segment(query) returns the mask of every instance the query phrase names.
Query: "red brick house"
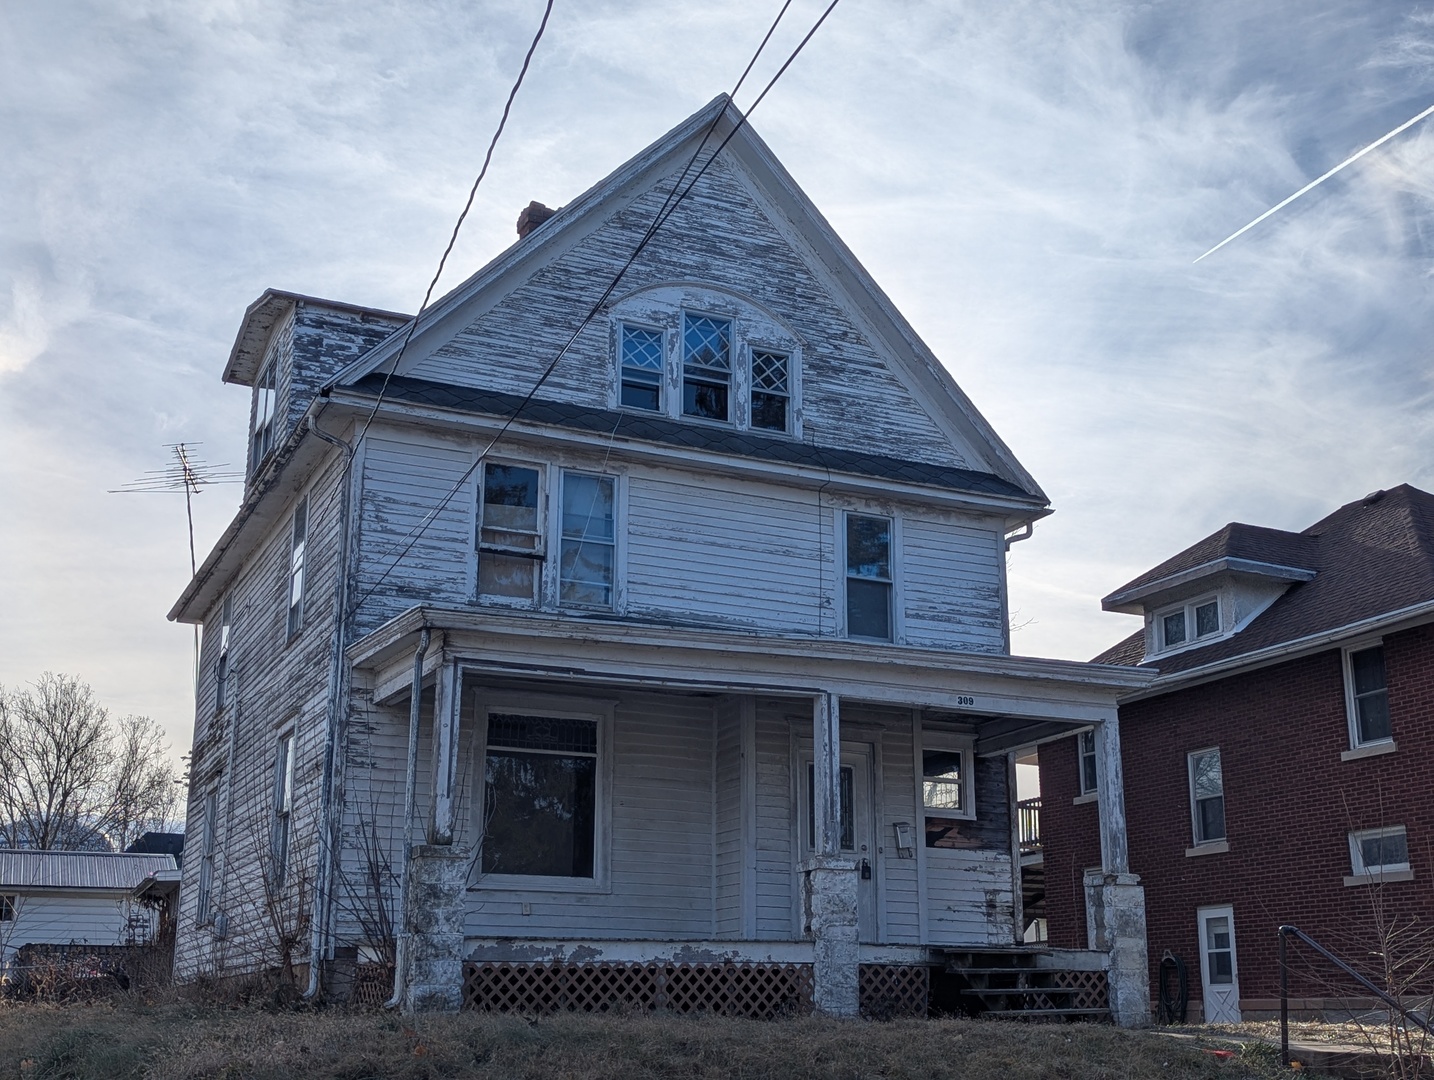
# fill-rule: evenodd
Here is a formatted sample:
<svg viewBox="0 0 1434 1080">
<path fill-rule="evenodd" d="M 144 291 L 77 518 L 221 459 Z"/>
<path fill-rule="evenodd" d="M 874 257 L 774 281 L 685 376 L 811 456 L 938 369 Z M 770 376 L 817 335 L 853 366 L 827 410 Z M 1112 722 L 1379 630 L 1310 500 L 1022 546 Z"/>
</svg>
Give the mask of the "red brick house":
<svg viewBox="0 0 1434 1080">
<path fill-rule="evenodd" d="M 1191 1019 L 1232 1020 L 1278 1008 L 1277 927 L 1293 923 L 1354 963 L 1369 966 L 1379 926 L 1434 923 L 1434 495 L 1403 485 L 1342 507 L 1299 534 L 1233 522 L 1104 598 L 1104 609 L 1142 615 L 1145 626 L 1095 660 L 1158 669 L 1159 678 L 1118 705 L 1131 867 L 1145 885 L 1152 1008 L 1158 995 L 1160 961 L 1167 952 L 1187 965 Z M 1095 781 L 1097 733 L 1087 732 L 1039 748 L 1046 917 L 1052 946 L 1084 946 L 1088 932 L 1083 875 L 1100 863 Z M 1293 987 L 1295 1009 L 1332 1010 L 1341 991 L 1331 970 L 1324 985 L 1304 960 Z"/>
</svg>

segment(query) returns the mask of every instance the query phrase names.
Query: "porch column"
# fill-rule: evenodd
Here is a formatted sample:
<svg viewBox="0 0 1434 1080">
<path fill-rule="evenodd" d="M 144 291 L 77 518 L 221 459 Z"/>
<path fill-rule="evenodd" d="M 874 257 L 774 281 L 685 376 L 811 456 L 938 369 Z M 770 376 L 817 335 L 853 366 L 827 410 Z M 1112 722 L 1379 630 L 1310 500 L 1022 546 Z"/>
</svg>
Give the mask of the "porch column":
<svg viewBox="0 0 1434 1080">
<path fill-rule="evenodd" d="M 432 745 L 433 765 L 432 810 L 428 833 L 429 845 L 447 846 L 452 844 L 454 835 L 454 810 L 458 764 L 459 712 L 461 697 L 461 677 L 455 662 L 445 662 L 435 671 L 434 723 Z"/>
<path fill-rule="evenodd" d="M 1113 707 L 1097 728 L 1098 796 L 1102 869 L 1087 872 L 1084 879 L 1088 932 L 1091 948 L 1108 953 L 1108 992 L 1112 1017 L 1121 1027 L 1144 1027 L 1150 1023 L 1150 983 L 1147 948 L 1144 891 L 1138 876 L 1130 873 L 1118 714 Z"/>
<path fill-rule="evenodd" d="M 828 1015 L 853 1017 L 859 1014 L 858 977 L 859 956 L 857 914 L 858 898 L 857 861 L 840 855 L 840 706 L 837 694 L 821 693 L 813 700 L 813 732 L 814 764 L 812 786 L 815 834 L 813 856 L 801 863 L 805 922 L 813 940 L 815 989 L 813 1001 L 818 1011 Z"/>
<path fill-rule="evenodd" d="M 462 1004 L 467 879 L 470 853 L 454 846 L 415 845 L 406 870 L 409 876 L 406 911 L 401 915 L 411 932 L 408 948 L 400 954 L 404 966 L 402 1007 L 406 1012 L 433 1011 L 457 1011 Z"/>
</svg>

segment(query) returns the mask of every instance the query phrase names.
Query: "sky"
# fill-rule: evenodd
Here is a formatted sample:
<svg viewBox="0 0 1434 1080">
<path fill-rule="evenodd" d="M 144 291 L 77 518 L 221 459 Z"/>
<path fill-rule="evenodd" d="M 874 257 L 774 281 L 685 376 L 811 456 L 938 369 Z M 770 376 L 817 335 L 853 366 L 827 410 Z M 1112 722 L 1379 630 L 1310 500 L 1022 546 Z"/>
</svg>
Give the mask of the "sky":
<svg viewBox="0 0 1434 1080">
<path fill-rule="evenodd" d="M 1056 511 L 1009 555 L 1014 652 L 1085 660 L 1138 627 L 1133 617 L 1101 612 L 1099 597 L 1233 519 L 1295 531 L 1372 490 L 1405 482 L 1434 489 L 1434 289 L 1434 130 L 1417 125 L 1196 266 L 1195 257 L 1347 156 L 1434 103 L 1434 4 L 1317 0 L 842 2 L 752 117 L 753 125 L 1048 494 Z M 192 732 L 192 630 L 164 619 L 190 574 L 183 496 L 108 492 L 166 464 L 166 443 L 187 442 L 211 465 L 242 463 L 249 393 L 219 380 L 245 307 L 268 286 L 404 312 L 419 305 L 542 12 L 542 0 L 434 0 L 402 3 L 269 0 L 13 0 L 0 6 L 0 684 L 21 688 L 49 669 L 83 677 L 112 711 L 156 717 L 180 754 Z M 774 0 L 559 0 L 439 292 L 452 288 L 512 241 L 517 212 L 532 199 L 560 206 L 734 83 L 780 5 Z M 795 0 L 737 104 L 745 108 L 826 4 Z M 213 485 L 194 499 L 200 560 L 236 511 L 239 487 Z"/>
</svg>

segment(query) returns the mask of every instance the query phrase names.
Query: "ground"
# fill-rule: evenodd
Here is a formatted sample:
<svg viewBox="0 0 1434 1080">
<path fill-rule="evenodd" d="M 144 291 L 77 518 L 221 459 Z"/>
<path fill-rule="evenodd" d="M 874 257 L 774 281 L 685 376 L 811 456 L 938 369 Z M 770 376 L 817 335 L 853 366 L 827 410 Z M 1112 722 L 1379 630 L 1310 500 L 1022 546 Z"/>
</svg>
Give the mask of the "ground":
<svg viewBox="0 0 1434 1080">
<path fill-rule="evenodd" d="M 913 1020 L 882 1023 L 809 1018 L 764 1022 L 706 1017 L 566 1015 L 536 1020 L 473 1015 L 409 1017 L 334 1009 L 304 1012 L 192 1005 L 178 1000 L 149 1003 L 121 1001 L 69 1007 L 0 1004 L 0 1080 L 281 1080 L 390 1080 L 466 1077 L 511 1080 L 641 1080 L 741 1078 L 745 1080 L 865 1080 L 869 1078 L 941 1080 L 1141 1080 L 1145 1078 L 1251 1080 L 1273 1077 L 1276 1055 L 1261 1046 L 1243 1055 L 1213 1055 L 1195 1043 L 1095 1024 L 1034 1025 L 956 1020 Z"/>
</svg>

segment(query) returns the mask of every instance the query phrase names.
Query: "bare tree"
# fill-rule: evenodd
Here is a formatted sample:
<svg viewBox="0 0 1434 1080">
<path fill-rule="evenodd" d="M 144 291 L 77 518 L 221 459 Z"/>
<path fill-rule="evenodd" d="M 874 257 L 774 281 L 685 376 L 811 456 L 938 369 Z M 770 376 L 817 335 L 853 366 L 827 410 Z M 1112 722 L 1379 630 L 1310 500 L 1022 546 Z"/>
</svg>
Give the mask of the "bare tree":
<svg viewBox="0 0 1434 1080">
<path fill-rule="evenodd" d="M 90 686 L 73 677 L 46 672 L 30 690 L 8 690 L 0 685 L 0 845 L 41 849 L 120 850 L 147 829 L 162 828 L 173 817 L 178 794 L 172 765 L 166 760 L 160 727 L 148 717 L 128 716 L 115 721 L 96 700 Z"/>
</svg>

